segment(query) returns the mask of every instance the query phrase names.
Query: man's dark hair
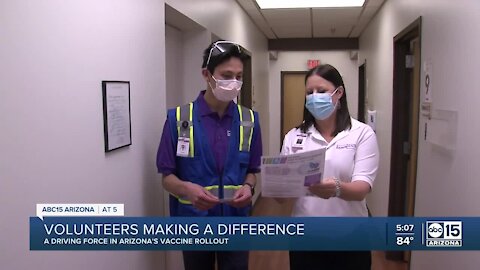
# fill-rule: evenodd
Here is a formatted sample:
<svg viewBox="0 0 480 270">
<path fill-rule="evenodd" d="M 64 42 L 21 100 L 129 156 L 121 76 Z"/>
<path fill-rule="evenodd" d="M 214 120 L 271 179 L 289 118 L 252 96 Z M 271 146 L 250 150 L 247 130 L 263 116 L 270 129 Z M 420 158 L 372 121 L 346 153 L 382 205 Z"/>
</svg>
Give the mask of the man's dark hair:
<svg viewBox="0 0 480 270">
<path fill-rule="evenodd" d="M 351 120 L 348 108 L 347 102 L 347 98 L 345 86 L 342 78 L 340 74 L 336 68 L 328 64 L 324 64 L 313 68 L 308 71 L 305 78 L 305 85 L 308 79 L 308 78 L 314 75 L 317 75 L 330 82 L 337 88 L 339 87 L 343 87 L 343 94 L 339 101 L 338 107 L 336 111 L 336 123 L 334 132 L 330 136 L 335 136 L 342 131 L 346 130 L 351 128 Z M 315 123 L 315 117 L 310 113 L 306 107 L 304 107 L 303 123 L 296 128 L 300 128 L 302 132 L 306 133 L 311 126 Z"/>
<path fill-rule="evenodd" d="M 250 57 L 245 52 L 244 48 L 237 44 L 232 42 L 223 40 L 219 40 L 212 43 L 204 50 L 202 68 L 207 68 L 208 71 L 213 74 L 216 67 L 221 64 L 227 61 L 233 57 L 239 58 L 243 63 Z"/>
</svg>

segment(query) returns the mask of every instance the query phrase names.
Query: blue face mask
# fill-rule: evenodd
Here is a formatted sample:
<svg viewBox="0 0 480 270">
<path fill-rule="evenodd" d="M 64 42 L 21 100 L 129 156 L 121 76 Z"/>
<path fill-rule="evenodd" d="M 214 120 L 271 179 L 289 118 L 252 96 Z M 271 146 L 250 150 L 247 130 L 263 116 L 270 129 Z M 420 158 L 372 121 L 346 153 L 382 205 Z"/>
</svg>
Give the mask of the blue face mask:
<svg viewBox="0 0 480 270">
<path fill-rule="evenodd" d="M 338 88 L 331 94 L 327 93 L 313 93 L 306 96 L 306 102 L 305 106 L 314 117 L 316 119 L 320 120 L 324 120 L 328 118 L 335 110 L 336 104 L 334 105 L 332 101 L 332 96 L 337 92 Z"/>
</svg>

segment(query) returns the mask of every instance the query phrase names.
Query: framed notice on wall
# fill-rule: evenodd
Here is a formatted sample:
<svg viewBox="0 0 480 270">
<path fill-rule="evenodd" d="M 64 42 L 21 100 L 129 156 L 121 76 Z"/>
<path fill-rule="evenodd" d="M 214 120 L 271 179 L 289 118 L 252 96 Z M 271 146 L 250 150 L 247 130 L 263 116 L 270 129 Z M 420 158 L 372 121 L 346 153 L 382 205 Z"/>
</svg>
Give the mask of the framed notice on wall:
<svg viewBox="0 0 480 270">
<path fill-rule="evenodd" d="M 130 98 L 130 82 L 126 81 L 102 81 L 103 103 L 104 128 L 105 152 L 107 152 L 127 146 L 132 145 L 131 134 L 131 121 Z"/>
</svg>

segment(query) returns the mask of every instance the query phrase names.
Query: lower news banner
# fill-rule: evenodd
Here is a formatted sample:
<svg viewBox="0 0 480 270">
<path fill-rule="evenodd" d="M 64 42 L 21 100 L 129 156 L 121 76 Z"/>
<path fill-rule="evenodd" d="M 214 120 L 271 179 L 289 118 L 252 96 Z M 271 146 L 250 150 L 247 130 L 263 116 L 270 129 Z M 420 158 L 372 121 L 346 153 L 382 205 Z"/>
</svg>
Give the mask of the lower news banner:
<svg viewBox="0 0 480 270">
<path fill-rule="evenodd" d="M 480 218 L 437 218 L 414 217 L 410 218 L 327 218 L 247 217 L 243 218 L 233 217 L 207 217 L 203 218 L 157 217 L 44 217 L 43 220 L 37 217 L 30 217 L 30 250 L 37 250 L 480 250 Z"/>
</svg>

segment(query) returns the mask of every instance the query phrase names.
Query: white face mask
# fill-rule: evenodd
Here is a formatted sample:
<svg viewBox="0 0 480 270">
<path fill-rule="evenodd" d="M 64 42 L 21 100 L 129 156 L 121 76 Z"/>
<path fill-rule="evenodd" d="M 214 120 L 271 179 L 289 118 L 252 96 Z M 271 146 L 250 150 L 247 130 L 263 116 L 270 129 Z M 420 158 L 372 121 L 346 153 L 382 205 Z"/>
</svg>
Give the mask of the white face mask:
<svg viewBox="0 0 480 270">
<path fill-rule="evenodd" d="M 217 80 L 212 74 L 212 78 L 216 81 L 216 86 L 214 89 L 210 84 L 210 86 L 215 97 L 219 100 L 224 102 L 228 102 L 234 100 L 238 95 L 242 86 L 243 82 L 235 79 L 227 80 Z"/>
</svg>

